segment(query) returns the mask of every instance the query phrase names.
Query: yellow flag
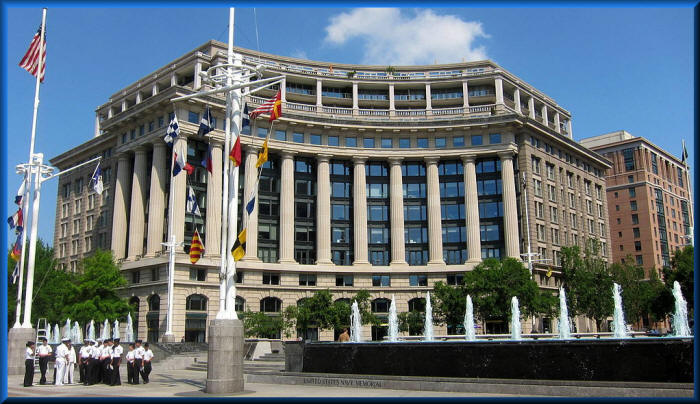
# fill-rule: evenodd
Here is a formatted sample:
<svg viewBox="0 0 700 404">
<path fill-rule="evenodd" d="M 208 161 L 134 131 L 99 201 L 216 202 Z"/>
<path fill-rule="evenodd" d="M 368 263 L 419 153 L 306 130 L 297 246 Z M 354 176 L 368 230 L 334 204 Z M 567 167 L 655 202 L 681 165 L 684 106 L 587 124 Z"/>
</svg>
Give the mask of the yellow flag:
<svg viewBox="0 0 700 404">
<path fill-rule="evenodd" d="M 551 277 L 552 273 L 552 269 L 550 268 L 546 274 L 547 277 Z"/>
<path fill-rule="evenodd" d="M 246 229 L 244 228 L 240 233 L 237 238 L 232 248 L 231 252 L 233 256 L 235 261 L 238 261 L 245 256 L 246 240 Z"/>
<path fill-rule="evenodd" d="M 268 159 L 268 143 L 267 139 L 266 139 L 263 144 L 262 149 L 259 154 L 258 159 L 256 163 L 256 168 L 258 168 L 264 164 Z"/>
</svg>

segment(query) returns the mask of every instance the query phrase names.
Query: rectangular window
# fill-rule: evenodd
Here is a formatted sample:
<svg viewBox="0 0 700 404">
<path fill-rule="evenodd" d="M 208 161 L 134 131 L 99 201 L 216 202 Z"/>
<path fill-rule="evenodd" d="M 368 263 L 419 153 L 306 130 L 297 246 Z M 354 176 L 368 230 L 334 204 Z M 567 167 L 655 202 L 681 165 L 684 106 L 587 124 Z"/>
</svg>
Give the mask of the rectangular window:
<svg viewBox="0 0 700 404">
<path fill-rule="evenodd" d="M 381 148 L 392 148 L 393 146 L 392 138 L 382 138 L 381 141 Z"/>
<path fill-rule="evenodd" d="M 413 275 L 409 275 L 409 282 L 410 286 L 427 286 L 427 275 L 423 274 L 419 275 L 420 274 L 415 274 Z"/>
<path fill-rule="evenodd" d="M 153 268 L 151 271 L 151 280 L 154 281 L 158 281 L 159 279 L 159 269 L 157 268 Z"/>
<path fill-rule="evenodd" d="M 355 137 L 345 137 L 345 146 L 348 147 L 356 147 L 357 145 L 356 141 L 357 142 Z"/>
<path fill-rule="evenodd" d="M 482 135 L 472 135 L 471 138 L 471 144 L 472 146 L 483 145 L 483 139 Z"/>
<path fill-rule="evenodd" d="M 635 250 L 636 251 L 641 251 L 642 247 L 641 246 L 641 241 L 636 241 L 634 242 Z"/>
<path fill-rule="evenodd" d="M 299 273 L 299 285 L 302 286 L 316 286 L 316 274 L 305 274 L 301 273 L 300 275 Z"/>
<path fill-rule="evenodd" d="M 136 271 L 132 272 L 132 283 L 139 283 L 140 281 L 140 271 Z"/>
<path fill-rule="evenodd" d="M 263 272 L 262 281 L 263 284 L 270 285 L 279 285 L 279 274 L 275 273 Z"/>
<path fill-rule="evenodd" d="M 456 136 L 454 137 L 453 138 L 453 147 L 461 147 L 465 146 L 465 141 L 463 136 Z"/>
<path fill-rule="evenodd" d="M 435 147 L 438 148 L 445 148 L 446 146 L 446 138 L 442 137 L 439 137 L 435 138 Z"/>
<path fill-rule="evenodd" d="M 339 146 L 339 137 L 337 136 L 328 136 L 328 145 L 331 146 Z"/>
<path fill-rule="evenodd" d="M 622 152 L 624 160 L 625 170 L 627 171 L 631 171 L 635 169 L 634 153 L 634 149 L 630 148 L 622 150 Z"/>
<path fill-rule="evenodd" d="M 636 211 L 637 209 L 637 202 L 635 201 L 630 201 L 630 207 L 631 211 Z"/>
<path fill-rule="evenodd" d="M 390 277 L 390 275 L 372 275 L 372 286 L 377 287 L 387 287 L 391 286 Z"/>
<path fill-rule="evenodd" d="M 417 147 L 420 148 L 427 148 L 429 147 L 427 138 L 417 138 Z"/>
<path fill-rule="evenodd" d="M 198 124 L 200 123 L 199 114 L 195 112 L 191 111 L 188 111 L 188 122 Z"/>
<path fill-rule="evenodd" d="M 447 284 L 450 285 L 461 285 L 463 282 L 464 275 L 462 274 L 448 274 L 447 277 Z"/>
<path fill-rule="evenodd" d="M 282 141 L 286 141 L 286 131 L 284 130 L 276 130 L 275 133 L 275 139 L 278 140 Z"/>
<path fill-rule="evenodd" d="M 363 147 L 366 148 L 374 148 L 375 146 L 375 140 L 376 139 L 367 137 L 363 139 Z"/>
<path fill-rule="evenodd" d="M 558 209 L 555 207 L 550 206 L 550 219 L 552 223 L 558 223 Z"/>
<path fill-rule="evenodd" d="M 257 136 L 260 138 L 266 138 L 268 133 L 268 128 L 257 127 Z"/>
<path fill-rule="evenodd" d="M 540 180 L 534 179 L 533 178 L 534 186 L 534 195 L 540 197 L 542 197 L 542 183 Z"/>
<path fill-rule="evenodd" d="M 206 281 L 206 269 L 198 268 L 190 268 L 189 273 L 189 279 L 192 281 Z"/>
<path fill-rule="evenodd" d="M 410 138 L 400 138 L 399 141 L 399 148 L 409 148 L 411 147 L 410 142 Z"/>
<path fill-rule="evenodd" d="M 353 286 L 354 281 L 353 276 L 353 275 L 349 274 L 351 275 L 336 275 L 336 286 Z"/>
<path fill-rule="evenodd" d="M 636 197 L 636 191 L 635 187 L 630 187 L 629 189 L 628 187 L 629 197 L 632 198 Z"/>
<path fill-rule="evenodd" d="M 304 135 L 305 134 L 296 132 L 294 133 L 292 138 L 293 142 L 300 143 L 304 143 Z"/>
<path fill-rule="evenodd" d="M 489 137 L 489 143 L 492 144 L 500 144 L 501 142 L 501 135 L 499 134 L 490 134 Z"/>
<path fill-rule="evenodd" d="M 314 145 L 321 145 L 322 141 L 321 140 L 321 135 L 317 134 L 311 134 L 310 137 L 310 143 Z"/>
</svg>

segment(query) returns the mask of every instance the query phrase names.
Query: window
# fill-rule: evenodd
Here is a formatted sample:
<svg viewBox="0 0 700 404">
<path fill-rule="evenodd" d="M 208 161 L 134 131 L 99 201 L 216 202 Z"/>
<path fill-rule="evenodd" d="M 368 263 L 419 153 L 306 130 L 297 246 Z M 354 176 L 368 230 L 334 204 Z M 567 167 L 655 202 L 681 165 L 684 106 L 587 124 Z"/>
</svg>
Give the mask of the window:
<svg viewBox="0 0 700 404">
<path fill-rule="evenodd" d="M 409 275 L 409 282 L 410 286 L 427 286 L 427 275 L 423 274 L 419 275 L 417 274 L 413 274 L 415 275 Z"/>
<path fill-rule="evenodd" d="M 534 173 L 539 174 L 540 174 L 540 171 L 541 159 L 533 156 L 532 158 L 531 156 L 532 169 Z"/>
<path fill-rule="evenodd" d="M 279 274 L 275 273 L 263 272 L 262 281 L 263 284 L 270 285 L 279 285 Z"/>
<path fill-rule="evenodd" d="M 351 274 L 347 275 L 336 275 L 336 286 L 353 286 L 354 282 L 353 276 L 354 275 Z"/>
<path fill-rule="evenodd" d="M 260 311 L 268 313 L 276 313 L 281 311 L 282 301 L 275 297 L 266 297 L 260 301 Z"/>
<path fill-rule="evenodd" d="M 534 179 L 533 178 L 534 188 L 534 192 L 535 196 L 542 197 L 542 183 L 540 180 Z"/>
<path fill-rule="evenodd" d="M 393 146 L 392 138 L 382 138 L 381 141 L 381 148 L 392 148 Z"/>
<path fill-rule="evenodd" d="M 373 300 L 371 303 L 371 311 L 375 313 L 388 313 L 390 307 L 391 301 L 387 299 L 381 298 L 380 298 Z"/>
<path fill-rule="evenodd" d="M 546 166 L 546 172 L 547 178 L 551 180 L 555 180 L 555 166 L 551 164 L 547 163 Z"/>
<path fill-rule="evenodd" d="M 629 197 L 632 198 L 636 197 L 636 191 L 635 187 L 630 187 L 629 189 L 628 187 Z"/>
<path fill-rule="evenodd" d="M 606 228 L 604 223 L 599 223 L 600 231 L 601 236 L 604 237 L 606 236 Z"/>
<path fill-rule="evenodd" d="M 241 271 L 237 269 L 235 275 L 235 283 L 243 283 L 244 279 L 244 272 Z"/>
<path fill-rule="evenodd" d="M 636 241 L 634 242 L 635 250 L 636 251 L 641 251 L 642 247 L 641 246 L 641 241 Z"/>
<path fill-rule="evenodd" d="M 575 208 L 575 194 L 573 193 L 569 193 L 569 205 L 571 208 Z"/>
<path fill-rule="evenodd" d="M 379 287 L 389 287 L 391 284 L 390 279 L 390 275 L 372 275 L 372 286 Z"/>
<path fill-rule="evenodd" d="M 463 283 L 464 274 L 448 274 L 447 277 L 447 284 L 450 285 L 459 285 Z"/>
<path fill-rule="evenodd" d="M 160 272 L 158 268 L 153 268 L 151 271 L 151 280 L 154 281 L 158 281 Z"/>
<path fill-rule="evenodd" d="M 534 202 L 535 206 L 535 214 L 537 218 L 542 219 L 544 218 L 543 207 L 543 203 L 541 202 L 536 201 Z"/>
<path fill-rule="evenodd" d="M 139 283 L 140 281 L 140 271 L 136 271 L 132 272 L 132 283 Z"/>
<path fill-rule="evenodd" d="M 435 147 L 438 148 L 445 148 L 446 146 L 446 138 L 444 137 L 439 137 L 435 138 Z"/>
<path fill-rule="evenodd" d="M 328 145 L 331 146 L 339 146 L 339 137 L 337 136 L 328 136 Z"/>
<path fill-rule="evenodd" d="M 304 134 L 302 133 L 294 132 L 292 137 L 292 141 L 298 143 L 304 143 Z"/>
<path fill-rule="evenodd" d="M 559 231 L 560 230 L 552 228 L 554 229 L 551 229 L 552 237 L 552 243 L 558 245 L 560 244 L 559 233 Z"/>
<path fill-rule="evenodd" d="M 628 183 L 633 183 L 634 181 L 634 177 L 633 175 L 629 175 L 628 178 Z"/>
<path fill-rule="evenodd" d="M 465 140 L 463 136 L 456 136 L 452 138 L 453 140 L 453 147 L 461 147 L 465 146 Z"/>
<path fill-rule="evenodd" d="M 399 141 L 399 148 L 409 148 L 411 147 L 410 142 L 410 138 L 400 138 Z"/>
<path fill-rule="evenodd" d="M 78 199 L 75 201 L 74 208 L 75 214 L 77 214 L 81 213 L 82 209 L 82 199 Z"/>
<path fill-rule="evenodd" d="M 200 119 L 199 118 L 199 114 L 191 111 L 188 111 L 188 122 L 192 123 L 199 124 Z"/>
<path fill-rule="evenodd" d="M 420 148 L 427 148 L 429 147 L 427 138 L 417 138 L 417 147 Z"/>
<path fill-rule="evenodd" d="M 311 134 L 310 137 L 310 143 L 316 145 L 321 145 L 321 135 L 319 134 Z"/>
<path fill-rule="evenodd" d="M 586 200 L 586 210 L 588 214 L 592 215 L 593 213 L 592 205 L 592 201 L 588 200 Z"/>
<path fill-rule="evenodd" d="M 471 138 L 471 145 L 474 146 L 479 145 L 483 145 L 483 140 L 482 135 L 472 135 Z"/>
<path fill-rule="evenodd" d="M 622 150 L 622 152 L 624 160 L 625 170 L 627 171 L 631 171 L 635 169 L 634 153 L 634 149 L 630 148 Z"/>
<path fill-rule="evenodd" d="M 558 210 L 556 207 L 550 206 L 550 219 L 552 223 L 558 223 Z"/>
<path fill-rule="evenodd" d="M 345 146 L 348 147 L 355 147 L 357 146 L 356 139 L 355 137 L 345 137 Z"/>
<path fill-rule="evenodd" d="M 489 143 L 492 144 L 500 144 L 501 142 L 501 135 L 499 134 L 490 134 L 489 137 Z"/>
<path fill-rule="evenodd" d="M 643 256 L 641 255 L 636 255 L 635 257 L 636 261 L 636 265 L 641 266 L 643 266 Z"/>
<path fill-rule="evenodd" d="M 151 295 L 147 300 L 148 306 L 148 310 L 151 311 L 159 311 L 160 309 L 160 299 L 159 295 Z"/>
<path fill-rule="evenodd" d="M 537 239 L 540 241 L 546 241 L 545 226 L 540 224 L 536 224 L 536 229 Z"/>
<path fill-rule="evenodd" d="M 548 192 L 548 197 L 549 201 L 554 202 L 558 201 L 557 200 L 556 196 L 557 196 L 556 186 L 548 184 L 547 186 Z"/>
<path fill-rule="evenodd" d="M 367 137 L 363 139 L 363 147 L 366 148 L 374 148 L 375 146 L 375 140 L 376 139 Z"/>
<path fill-rule="evenodd" d="M 636 211 L 637 209 L 637 202 L 635 201 L 630 201 L 630 207 L 631 211 Z"/>
<path fill-rule="evenodd" d="M 206 281 L 206 269 L 198 268 L 190 268 L 189 273 L 189 279 L 192 281 Z"/>
<path fill-rule="evenodd" d="M 632 224 L 637 224 L 639 223 L 639 219 L 637 214 L 632 214 Z"/>
<path fill-rule="evenodd" d="M 301 273 L 300 275 L 299 273 L 299 285 L 302 286 L 316 286 L 316 274 L 305 274 Z"/>
</svg>

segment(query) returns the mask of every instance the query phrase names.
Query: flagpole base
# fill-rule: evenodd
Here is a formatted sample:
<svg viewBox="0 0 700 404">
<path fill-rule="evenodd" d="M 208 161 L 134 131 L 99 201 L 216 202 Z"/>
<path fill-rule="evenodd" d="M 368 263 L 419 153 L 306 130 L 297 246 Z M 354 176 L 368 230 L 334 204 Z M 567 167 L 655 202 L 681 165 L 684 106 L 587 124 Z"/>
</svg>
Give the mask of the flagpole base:
<svg viewBox="0 0 700 404">
<path fill-rule="evenodd" d="M 8 375 L 22 375 L 25 371 L 25 361 L 24 357 L 26 350 L 26 345 L 27 341 L 36 341 L 36 336 L 34 328 L 13 328 L 9 330 L 7 350 L 8 354 Z"/>
<path fill-rule="evenodd" d="M 223 320 L 217 319 L 210 321 L 208 332 L 208 351 L 207 374 L 205 392 L 212 394 L 221 394 L 242 392 L 244 388 L 243 361 L 244 351 L 244 330 L 242 321 L 229 319 Z"/>
</svg>

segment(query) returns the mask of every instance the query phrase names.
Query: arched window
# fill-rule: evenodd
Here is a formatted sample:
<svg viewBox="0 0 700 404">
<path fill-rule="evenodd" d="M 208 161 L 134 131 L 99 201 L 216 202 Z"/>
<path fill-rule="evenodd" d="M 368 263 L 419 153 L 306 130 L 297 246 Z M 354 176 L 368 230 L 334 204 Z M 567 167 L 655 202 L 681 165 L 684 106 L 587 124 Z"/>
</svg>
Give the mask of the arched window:
<svg viewBox="0 0 700 404">
<path fill-rule="evenodd" d="M 371 308 L 372 312 L 377 313 L 388 313 L 389 311 L 390 306 L 391 302 L 389 299 L 382 298 L 378 298 L 378 299 L 373 300 L 371 304 Z"/>
<path fill-rule="evenodd" d="M 424 312 L 426 303 L 425 302 L 425 298 L 416 298 L 409 300 L 408 303 L 409 312 L 417 311 L 422 312 Z"/>
<path fill-rule="evenodd" d="M 235 311 L 241 313 L 245 311 L 245 299 L 239 296 L 236 296 L 235 303 Z"/>
<path fill-rule="evenodd" d="M 194 294 L 187 297 L 186 302 L 186 310 L 206 311 L 207 301 L 206 296 L 197 294 Z"/>
<path fill-rule="evenodd" d="M 260 301 L 260 311 L 268 313 L 272 312 L 276 313 L 281 311 L 282 302 L 279 298 L 273 297 L 266 297 Z"/>
<path fill-rule="evenodd" d="M 140 301 L 140 299 L 136 296 L 134 296 L 130 298 L 129 303 L 133 311 L 133 314 L 137 315 L 139 311 Z"/>
<path fill-rule="evenodd" d="M 149 311 L 159 311 L 160 309 L 160 299 L 159 295 L 155 294 L 148 298 L 148 303 Z"/>
</svg>

